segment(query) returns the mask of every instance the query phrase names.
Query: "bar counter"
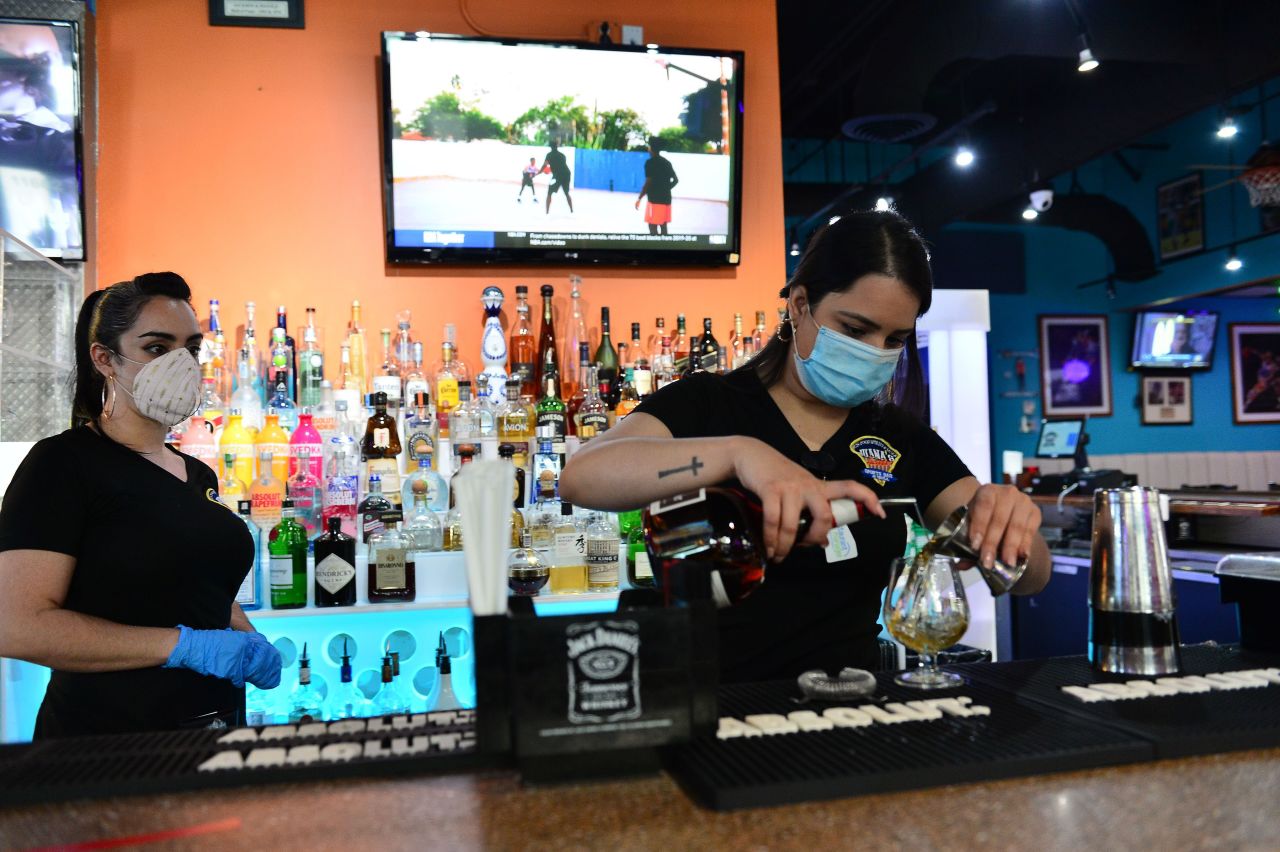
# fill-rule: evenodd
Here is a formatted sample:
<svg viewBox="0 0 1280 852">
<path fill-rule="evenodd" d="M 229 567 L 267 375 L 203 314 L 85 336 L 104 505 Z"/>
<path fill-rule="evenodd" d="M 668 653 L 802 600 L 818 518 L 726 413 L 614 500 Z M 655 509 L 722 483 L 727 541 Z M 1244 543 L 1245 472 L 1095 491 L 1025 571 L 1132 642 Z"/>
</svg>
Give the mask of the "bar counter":
<svg viewBox="0 0 1280 852">
<path fill-rule="evenodd" d="M 119 798 L 0 810 L 0 849 L 80 844 L 103 849 L 109 841 L 169 841 L 159 848 L 244 849 L 358 848 L 397 849 L 529 849 L 852 848 L 1017 848 L 1052 849 L 1189 848 L 1275 849 L 1280 842 L 1280 808 L 1275 805 L 1280 782 L 1280 749 L 1267 749 L 815 803 L 723 813 L 704 810 L 692 803 L 668 776 L 534 788 L 523 786 L 514 772 L 501 771 L 391 780 L 330 781 L 279 786 L 260 786 L 143 798 Z"/>
</svg>

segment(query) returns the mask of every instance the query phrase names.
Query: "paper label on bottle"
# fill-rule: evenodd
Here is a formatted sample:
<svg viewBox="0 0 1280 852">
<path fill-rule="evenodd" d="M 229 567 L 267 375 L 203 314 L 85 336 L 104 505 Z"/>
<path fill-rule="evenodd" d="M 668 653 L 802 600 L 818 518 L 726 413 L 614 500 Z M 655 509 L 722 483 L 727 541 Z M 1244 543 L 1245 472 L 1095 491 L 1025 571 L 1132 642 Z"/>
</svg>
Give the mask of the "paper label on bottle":
<svg viewBox="0 0 1280 852">
<path fill-rule="evenodd" d="M 416 470 L 416 464 L 420 459 L 435 456 L 435 442 L 429 428 L 417 428 L 409 434 L 407 442 L 408 454 Z"/>
<path fill-rule="evenodd" d="M 671 510 L 696 504 L 706 500 L 706 493 L 704 488 L 697 491 L 681 494 L 651 503 L 649 510 L 651 515 L 658 515 Z"/>
<path fill-rule="evenodd" d="M 356 569 L 352 564 L 335 553 L 331 553 L 315 565 L 315 580 L 318 585 L 333 596 L 355 578 Z"/>
<path fill-rule="evenodd" d="M 362 514 L 361 518 L 363 542 L 367 544 L 371 536 L 375 533 L 379 533 L 385 530 L 381 512 L 368 512 Z"/>
<path fill-rule="evenodd" d="M 406 589 L 407 568 L 406 551 L 398 548 L 379 548 L 375 555 L 374 584 L 376 592 L 397 591 Z"/>
<path fill-rule="evenodd" d="M 848 526 L 839 526 L 830 530 L 827 537 L 827 544 L 825 548 L 826 562 L 831 563 L 838 562 L 856 558 L 859 553 L 853 536 Z"/>
<path fill-rule="evenodd" d="M 647 551 L 641 549 L 634 554 L 634 575 L 637 580 L 651 580 L 654 576 Z"/>
<path fill-rule="evenodd" d="M 609 429 L 609 422 L 608 415 L 603 412 L 592 412 L 579 415 L 578 434 L 580 440 L 587 440 L 605 432 Z"/>
<path fill-rule="evenodd" d="M 349 476 L 334 475 L 330 478 L 324 493 L 323 504 L 324 508 L 335 507 L 354 507 L 357 502 L 358 477 L 353 475 Z"/>
<path fill-rule="evenodd" d="M 273 588 L 284 589 L 291 589 L 293 585 L 293 566 L 294 560 L 292 555 L 271 555 L 269 559 L 269 571 L 270 583 Z"/>
<path fill-rule="evenodd" d="M 386 449 L 390 447 L 390 428 L 375 428 L 373 431 L 373 444 L 376 449 Z"/>
<path fill-rule="evenodd" d="M 593 584 L 617 584 L 619 577 L 619 543 L 617 539 L 595 539 L 587 541 L 586 561 L 588 568 L 588 574 L 589 582 Z"/>
<path fill-rule="evenodd" d="M 338 431 L 338 422 L 336 414 L 331 415 L 327 414 L 313 414 L 313 425 L 320 434 L 324 437 L 330 437 Z"/>
<path fill-rule="evenodd" d="M 652 372 L 648 370 L 634 370 L 633 383 L 638 394 L 642 397 L 648 396 L 652 391 Z"/>
<path fill-rule="evenodd" d="M 244 607 L 258 607 L 258 569 L 256 561 L 242 582 L 234 601 Z"/>
<path fill-rule="evenodd" d="M 440 410 L 446 411 L 456 407 L 459 401 L 458 381 L 453 378 L 444 378 L 437 381 L 437 405 Z"/>
<path fill-rule="evenodd" d="M 371 475 L 380 475 L 382 494 L 395 506 L 399 506 L 401 499 L 401 481 L 397 459 L 392 458 L 384 459 L 370 459 L 366 464 L 366 486 Z"/>
<path fill-rule="evenodd" d="M 577 530 L 561 532 L 557 531 L 554 535 L 555 551 L 555 564 L 560 567 L 571 566 L 579 566 L 585 563 L 586 547 L 586 538 L 584 533 Z"/>
</svg>

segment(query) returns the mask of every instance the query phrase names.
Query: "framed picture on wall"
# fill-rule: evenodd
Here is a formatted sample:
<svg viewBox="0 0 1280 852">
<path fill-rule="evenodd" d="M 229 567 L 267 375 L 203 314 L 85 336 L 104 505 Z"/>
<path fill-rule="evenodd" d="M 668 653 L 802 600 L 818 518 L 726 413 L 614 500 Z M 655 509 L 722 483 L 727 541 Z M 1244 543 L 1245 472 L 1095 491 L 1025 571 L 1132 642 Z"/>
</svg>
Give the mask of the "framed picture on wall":
<svg viewBox="0 0 1280 852">
<path fill-rule="evenodd" d="M 1202 175 L 1198 172 L 1161 185 L 1157 189 L 1157 229 L 1161 261 L 1202 251 L 1205 245 L 1205 228 Z"/>
<path fill-rule="evenodd" d="M 304 0 L 209 0 L 209 25 L 214 26 L 243 26 L 254 27 L 305 28 L 304 7 Z"/>
<path fill-rule="evenodd" d="M 1186 376 L 1143 376 L 1141 385 L 1142 403 L 1142 415 L 1141 422 L 1145 425 L 1178 424 L 1188 424 L 1192 423 L 1191 378 Z"/>
<path fill-rule="evenodd" d="M 1229 326 L 1230 355 L 1234 422 L 1238 424 L 1269 424 L 1280 423 L 1280 323 L 1258 323 L 1252 324 L 1234 323 Z"/>
<path fill-rule="evenodd" d="M 1041 315 L 1039 319 L 1039 330 L 1043 413 L 1045 417 L 1090 416 L 1109 416 L 1112 412 L 1110 376 L 1108 327 L 1105 315 Z"/>
</svg>

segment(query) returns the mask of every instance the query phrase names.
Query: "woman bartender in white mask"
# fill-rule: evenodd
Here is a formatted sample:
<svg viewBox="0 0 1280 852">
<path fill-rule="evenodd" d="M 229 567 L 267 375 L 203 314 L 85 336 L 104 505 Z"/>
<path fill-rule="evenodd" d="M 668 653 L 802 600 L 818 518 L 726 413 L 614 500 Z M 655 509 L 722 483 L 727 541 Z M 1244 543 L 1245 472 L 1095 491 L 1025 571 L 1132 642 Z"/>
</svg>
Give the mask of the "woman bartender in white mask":
<svg viewBox="0 0 1280 852">
<path fill-rule="evenodd" d="M 37 442 L 16 472 L 0 510 L 0 654 L 48 666 L 54 670 L 36 722 L 36 738 L 237 724 L 240 720 L 245 681 L 267 689 L 280 683 L 280 653 L 251 625 L 234 598 L 256 555 L 243 521 L 217 501 L 217 478 L 206 465 L 165 445 L 168 429 L 191 414 L 199 400 L 200 374 L 196 360 L 201 337 L 185 280 L 173 273 L 151 273 L 90 294 L 81 309 L 76 328 L 75 428 Z"/>
</svg>

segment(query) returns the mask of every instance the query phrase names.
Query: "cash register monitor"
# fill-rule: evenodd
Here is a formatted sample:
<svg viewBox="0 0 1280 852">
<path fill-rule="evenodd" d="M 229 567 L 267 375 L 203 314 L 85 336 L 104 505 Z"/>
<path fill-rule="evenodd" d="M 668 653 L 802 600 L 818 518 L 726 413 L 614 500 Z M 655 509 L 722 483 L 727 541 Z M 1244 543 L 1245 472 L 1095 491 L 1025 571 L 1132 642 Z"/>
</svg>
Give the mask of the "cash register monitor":
<svg viewBox="0 0 1280 852">
<path fill-rule="evenodd" d="M 1036 456 L 1043 458 L 1073 458 L 1077 453 L 1085 427 L 1085 421 L 1081 419 L 1068 419 L 1066 420 L 1047 420 L 1043 421 L 1037 445 Z"/>
</svg>

